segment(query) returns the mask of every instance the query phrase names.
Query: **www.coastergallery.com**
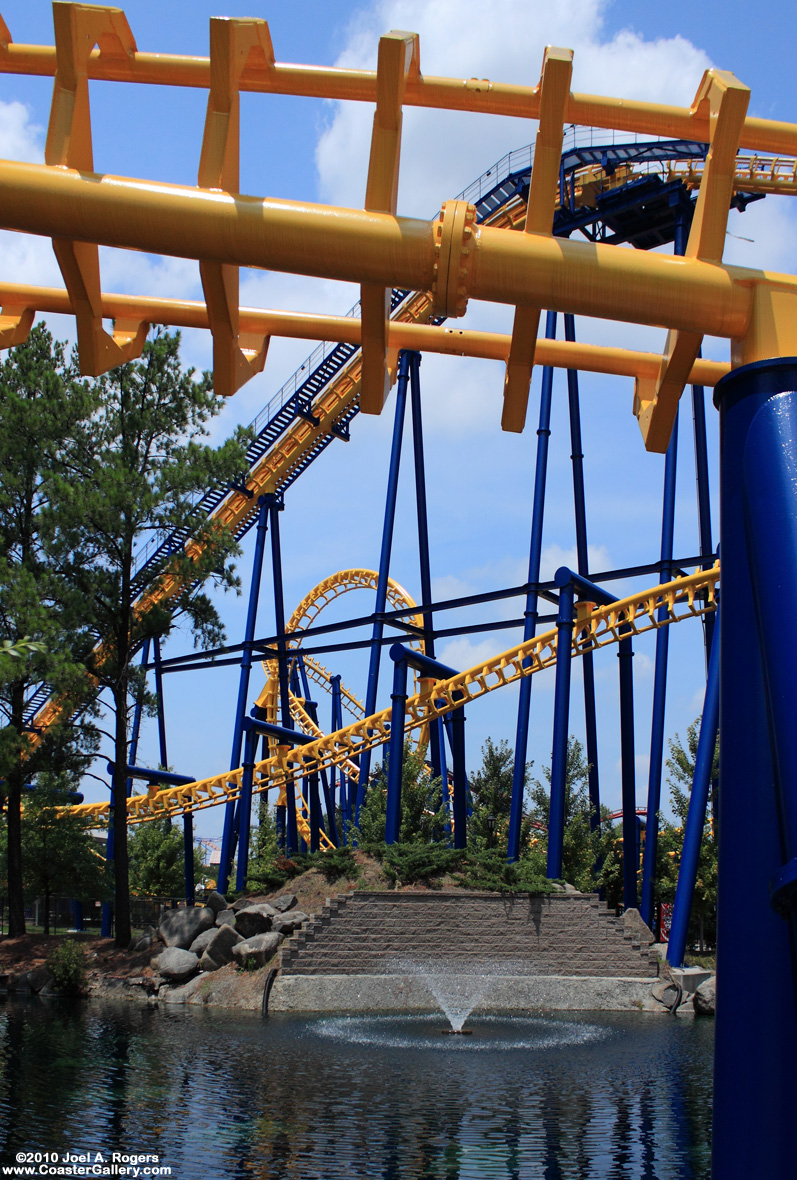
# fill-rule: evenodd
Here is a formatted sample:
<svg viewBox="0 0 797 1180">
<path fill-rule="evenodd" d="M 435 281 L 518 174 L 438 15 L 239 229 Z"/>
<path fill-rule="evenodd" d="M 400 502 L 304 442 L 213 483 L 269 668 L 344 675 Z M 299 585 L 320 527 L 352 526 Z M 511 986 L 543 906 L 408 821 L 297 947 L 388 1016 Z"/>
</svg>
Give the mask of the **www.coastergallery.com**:
<svg viewBox="0 0 797 1180">
<path fill-rule="evenodd" d="M 11 1177 L 51 1177 L 88 1178 L 99 1177 L 128 1178 L 134 1180 L 143 1177 L 171 1177 L 172 1167 L 160 1166 L 159 1156 L 153 1154 L 136 1154 L 112 1153 L 106 1158 L 101 1152 L 72 1153 L 39 1152 L 17 1152 L 16 1164 L 0 1167 L 0 1175 Z"/>
</svg>

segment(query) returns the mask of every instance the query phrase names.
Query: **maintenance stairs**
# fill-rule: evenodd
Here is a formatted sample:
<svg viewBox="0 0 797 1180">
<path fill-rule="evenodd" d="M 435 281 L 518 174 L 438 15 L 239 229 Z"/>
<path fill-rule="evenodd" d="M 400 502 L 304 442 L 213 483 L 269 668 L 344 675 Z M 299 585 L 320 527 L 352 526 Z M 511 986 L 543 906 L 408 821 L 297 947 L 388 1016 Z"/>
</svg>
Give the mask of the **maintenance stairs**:
<svg viewBox="0 0 797 1180">
<path fill-rule="evenodd" d="M 596 894 L 560 893 L 545 895 L 469 893 L 358 891 L 327 900 L 319 917 L 285 943 L 282 950 L 282 975 L 350 975 L 402 973 L 403 964 L 433 961 L 440 964 L 471 959 L 479 963 L 500 964 L 502 974 L 655 979 L 659 965 L 656 953 L 625 928 L 623 919 L 610 912 Z"/>
</svg>

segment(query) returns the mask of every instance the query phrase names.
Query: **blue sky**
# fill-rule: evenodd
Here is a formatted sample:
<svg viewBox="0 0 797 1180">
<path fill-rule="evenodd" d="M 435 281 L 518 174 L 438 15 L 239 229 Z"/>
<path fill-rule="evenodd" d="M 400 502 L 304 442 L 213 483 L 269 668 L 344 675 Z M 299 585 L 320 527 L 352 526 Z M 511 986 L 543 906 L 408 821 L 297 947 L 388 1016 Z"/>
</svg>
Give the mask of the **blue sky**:
<svg viewBox="0 0 797 1180">
<path fill-rule="evenodd" d="M 751 114 L 797 121 L 797 98 L 792 72 L 794 11 L 784 3 L 755 11 L 738 3 L 605 4 L 597 0 L 555 0 L 544 7 L 503 0 L 488 10 L 474 0 L 384 0 L 380 3 L 249 3 L 241 14 L 226 0 L 135 0 L 124 7 L 140 49 L 205 54 L 210 15 L 253 15 L 268 18 L 278 61 L 375 66 L 377 35 L 395 27 L 419 31 L 423 71 L 535 84 L 546 42 L 575 50 L 573 89 L 689 105 L 707 65 L 731 70 L 752 88 Z M 535 373 L 526 432 L 521 437 L 500 432 L 501 365 L 429 356 L 422 365 L 434 590 L 439 599 L 521 583 L 526 578 L 539 382 Z M 377 567 L 393 401 L 381 418 L 357 418 L 349 445 L 334 443 L 290 491 L 281 523 L 287 610 L 317 582 L 338 568 Z M 248 94 L 243 101 L 242 190 L 254 194 L 362 205 L 372 112 L 366 106 Z M 582 409 L 592 569 L 614 568 L 658 559 L 663 460 L 645 453 L 631 409 L 631 382 L 595 376 L 582 379 Z M 204 92 L 131 87 L 92 83 L 95 165 L 100 171 L 195 184 L 206 101 Z M 532 141 L 535 127 L 522 121 L 411 110 L 405 116 L 399 212 L 428 217 L 507 151 Z M 227 767 L 237 680 L 233 669 L 166 677 L 169 762 L 180 772 L 203 776 Z M 788 271 L 797 270 L 797 223 L 786 198 L 769 198 L 729 220 L 726 260 Z M 545 574 L 575 559 L 565 377 L 556 376 L 544 552 Z M 41 159 L 51 91 L 50 81 L 0 75 L 0 156 Z M 103 251 L 104 289 L 200 298 L 196 263 Z M 242 275 L 242 301 L 253 305 L 342 312 L 359 296 L 352 286 L 248 271 Z M 682 732 L 700 710 L 704 670 L 699 626 L 673 628 L 666 732 Z M 312 350 L 301 342 L 273 341 L 265 371 L 228 403 L 213 429 L 218 439 L 254 415 Z M 616 654 L 610 649 L 597 656 L 602 791 L 608 804 L 619 802 L 619 735 Z M 410 449 L 406 449 L 391 573 L 417 597 L 419 592 Z M 468 757 L 473 767 L 485 736 L 514 740 L 516 692 L 508 688 L 468 708 Z M 675 550 L 682 555 L 698 551 L 690 413 L 685 403 L 682 419 Z M 3 235 L 4 278 L 62 285 L 49 242 Z M 638 802 L 646 798 L 653 640 L 640 640 L 635 661 Z M 538 773 L 550 759 L 553 680 L 543 675 L 534 686 L 529 754 Z M 49 5 L 12 2 L 1 6 L 14 41 L 53 43 Z M 663 332 L 598 321 L 579 321 L 581 339 L 662 350 Z M 459 668 L 511 645 L 513 632 L 446 641 L 437 648 L 440 658 Z M 486 304 L 469 310 L 466 325 L 509 331 L 512 310 Z M 228 596 L 218 601 L 232 643 L 242 635 L 247 600 Z M 365 661 L 355 657 L 323 661 L 363 696 Z M 201 333 L 184 334 L 185 361 L 200 368 L 210 364 L 210 340 Z M 373 604 L 365 594 L 351 595 L 324 617 L 367 613 Z M 265 636 L 274 628 L 269 576 L 264 580 L 257 632 Z M 583 735 L 580 671 L 575 667 L 571 730 Z M 139 760 L 157 764 L 155 723 L 146 724 Z M 199 814 L 195 827 L 206 836 L 221 832 L 220 812 Z M 189 651 L 190 637 L 177 629 L 164 648 L 168 656 Z M 712 477 L 716 488 L 716 416 L 709 410 Z M 246 583 L 252 560 L 250 537 L 237 565 Z M 57 336 L 73 339 L 71 321 L 50 317 Z M 727 344 L 707 340 L 706 354 L 726 359 Z M 387 703 L 390 682 L 384 674 L 380 701 Z M 257 667 L 252 680 L 253 696 L 263 684 Z M 86 796 L 100 798 L 98 784 Z"/>
</svg>

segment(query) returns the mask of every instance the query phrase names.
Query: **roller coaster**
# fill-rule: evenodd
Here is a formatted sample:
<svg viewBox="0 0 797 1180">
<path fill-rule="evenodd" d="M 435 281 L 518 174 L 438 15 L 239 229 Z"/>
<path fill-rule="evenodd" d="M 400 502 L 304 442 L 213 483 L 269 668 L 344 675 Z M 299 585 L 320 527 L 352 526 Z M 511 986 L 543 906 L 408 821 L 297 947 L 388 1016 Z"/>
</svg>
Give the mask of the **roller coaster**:
<svg viewBox="0 0 797 1180">
<path fill-rule="evenodd" d="M 74 314 L 82 373 L 96 376 L 139 355 L 151 324 L 210 329 L 216 390 L 229 397 L 263 368 L 272 335 L 324 341 L 256 418 L 246 471 L 234 488 L 208 488 L 201 510 L 241 536 L 257 528 L 246 632 L 239 647 L 166 661 L 142 651 L 144 666 L 188 670 L 209 658 L 241 665 L 230 768 L 200 780 L 135 766 L 141 711 L 134 722 L 129 765 L 113 767 L 114 805 L 134 823 L 182 814 L 188 844 L 195 810 L 225 806 L 220 882 L 246 863 L 252 797 L 274 789 L 285 849 L 330 847 L 356 822 L 370 781 L 372 750 L 389 746 L 386 840 L 396 839 L 405 739 L 415 740 L 447 785 L 454 845 L 465 840 L 464 705 L 516 681 L 520 686 L 508 857 L 517 857 L 533 674 L 556 668 L 548 875 L 560 876 L 572 658 L 582 660 L 591 807 L 600 822 L 593 656 L 602 646 L 618 646 L 624 842 L 631 848 L 636 822 L 631 656 L 634 637 L 656 630 L 656 664 L 641 912 L 650 918 L 670 624 L 700 617 L 708 664 L 706 695 L 670 947 L 681 954 L 717 731 L 722 730 L 714 1176 L 793 1176 L 791 1133 L 797 1036 L 795 906 L 797 895 L 797 736 L 793 724 L 797 627 L 788 605 L 797 589 L 797 277 L 723 264 L 728 213 L 763 197 L 797 192 L 797 125 L 748 116 L 749 90 L 729 72 L 707 70 L 689 109 L 571 92 L 572 52 L 548 46 L 537 86 L 423 75 L 417 35 L 393 32 L 381 38 L 375 71 L 279 64 L 265 21 L 212 19 L 209 58 L 141 52 L 121 9 L 56 2 L 54 46 L 17 45 L 0 17 L 0 71 L 54 78 L 44 165 L 0 160 L 0 227 L 52 238 L 64 289 L 0 283 L 0 348 L 23 342 L 38 312 Z M 524 430 L 534 365 L 542 369 L 528 580 L 521 587 L 437 603 L 431 593 L 418 361 L 425 351 L 504 362 L 503 430 Z M 357 413 L 381 414 L 395 385 L 395 417 L 379 568 L 341 571 L 317 587 L 285 622 L 278 516 L 287 491 L 332 442 L 349 440 Z M 240 93 L 247 91 L 369 103 L 375 112 L 363 209 L 346 209 L 239 194 Z M 578 382 L 579 370 L 634 379 L 633 408 L 646 450 L 666 454 L 660 557 L 646 566 L 596 573 L 589 569 Z M 92 81 L 204 88 L 209 104 L 196 187 L 109 176 L 94 171 L 88 83 Z M 534 146 L 510 153 L 428 221 L 399 216 L 397 202 L 403 109 L 410 106 L 518 116 L 538 122 Z M 578 567 L 540 578 L 553 370 L 567 369 Z M 434 625 L 440 612 L 515 597 L 523 600 L 522 641 L 462 672 L 437 661 L 434 640 L 468 630 Z M 347 317 L 239 307 L 240 266 L 356 282 L 362 298 Z M 204 302 L 160 299 L 102 291 L 99 245 L 199 260 Z M 389 578 L 404 413 L 411 402 L 421 584 L 418 604 Z M 686 385 L 692 385 L 700 553 L 675 556 L 673 532 L 678 406 Z M 581 343 L 574 338 L 576 314 L 669 329 L 664 355 Z M 721 576 L 710 520 L 704 391 L 713 386 L 721 424 Z M 158 585 L 139 599 L 139 612 L 183 589 L 171 560 L 189 539 L 176 533 L 139 553 L 137 572 L 157 570 Z M 369 683 L 362 703 L 317 658 L 361 645 L 369 651 Z M 511 335 L 449 327 L 475 299 L 514 307 Z M 317 623 L 324 604 L 355 586 L 375 593 L 373 613 L 342 624 Z M 267 530 L 271 535 L 276 631 L 257 641 L 255 625 Z M 43 685 L 26 704 L 31 728 L 40 730 L 69 708 Z M 745 969 L 750 960 L 769 964 L 768 1001 L 751 1014 Z M 394 672 L 391 708 L 378 708 L 380 657 L 387 644 Z M 332 733 L 322 731 L 309 682 L 333 692 Z M 706 334 L 731 341 L 728 365 L 700 357 Z M 644 574 L 653 588 L 616 599 L 604 585 Z M 264 659 L 265 686 L 248 712 L 252 665 Z M 636 866 L 625 858 L 624 904 L 637 905 Z M 110 816 L 108 804 L 80 804 L 76 811 L 95 822 Z M 353 642 L 347 630 L 369 625 L 370 639 Z M 150 783 L 145 793 L 131 793 L 134 778 Z"/>
</svg>

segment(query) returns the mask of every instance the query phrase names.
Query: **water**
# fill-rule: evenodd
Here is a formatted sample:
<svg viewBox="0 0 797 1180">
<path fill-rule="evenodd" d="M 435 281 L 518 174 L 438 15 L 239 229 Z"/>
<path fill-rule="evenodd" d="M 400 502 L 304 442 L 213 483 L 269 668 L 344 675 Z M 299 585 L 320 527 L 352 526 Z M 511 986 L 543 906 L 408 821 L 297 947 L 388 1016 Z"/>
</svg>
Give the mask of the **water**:
<svg viewBox="0 0 797 1180">
<path fill-rule="evenodd" d="M 9 1165 L 19 1151 L 152 1153 L 179 1180 L 328 1180 L 378 1177 L 382 1180 L 537 1180 L 708 1180 L 713 1023 L 638 1014 L 561 1014 L 533 1017 L 469 1017 L 470 1037 L 441 1036 L 442 1016 L 329 1016 L 312 1019 L 132 1005 L 8 1000 L 0 1005 L 0 1164 Z"/>
<path fill-rule="evenodd" d="M 481 964 L 478 974 L 473 972 L 473 960 L 393 960 L 387 965 L 390 973 L 413 975 L 421 978 L 449 1023 L 449 1031 L 460 1033 L 470 1013 L 481 1003 L 493 978 L 497 976 L 522 973 L 522 968 L 511 962 Z"/>
</svg>

